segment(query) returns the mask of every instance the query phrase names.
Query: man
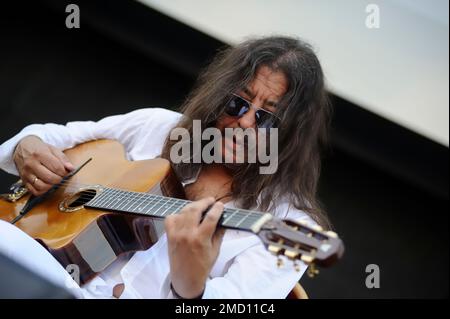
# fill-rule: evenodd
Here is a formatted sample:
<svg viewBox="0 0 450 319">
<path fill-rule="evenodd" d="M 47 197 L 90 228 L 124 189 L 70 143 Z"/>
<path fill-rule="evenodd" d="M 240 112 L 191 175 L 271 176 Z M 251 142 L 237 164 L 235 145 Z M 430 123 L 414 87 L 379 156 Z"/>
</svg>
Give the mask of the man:
<svg viewBox="0 0 450 319">
<path fill-rule="evenodd" d="M 278 128 L 278 169 L 270 174 L 260 174 L 258 163 L 216 164 L 173 163 L 174 169 L 184 186 L 187 199 L 196 200 L 179 214 L 166 219 L 165 225 L 166 233 L 150 249 L 116 261 L 92 281 L 82 287 L 81 294 L 86 297 L 159 298 L 285 298 L 307 268 L 303 263 L 298 273 L 289 265 L 277 269 L 276 259 L 266 251 L 259 239 L 250 234 L 232 230 L 216 230 L 216 225 L 224 206 L 266 211 L 278 216 L 318 223 L 327 228 L 329 224 L 316 199 L 316 192 L 320 168 L 320 149 L 326 137 L 330 111 L 324 85 L 324 78 L 319 61 L 310 47 L 297 39 L 282 37 L 268 37 L 247 41 L 221 52 L 200 76 L 196 86 L 183 104 L 182 114 L 158 108 L 140 109 L 127 114 L 108 117 L 96 122 L 71 122 L 64 126 L 55 124 L 31 125 L 0 146 L 0 167 L 6 171 L 19 174 L 29 190 L 36 195 L 42 194 L 74 168 L 61 151 L 87 141 L 100 138 L 116 139 L 122 143 L 130 160 L 150 159 L 160 156 L 171 160 L 170 152 L 176 142 L 168 137 L 175 128 L 184 128 L 192 133 L 194 120 L 200 120 L 203 128 L 216 128 L 222 133 L 227 128 L 239 128 L 257 131 Z M 223 138 L 222 150 L 237 148 L 236 140 Z M 213 205 L 201 222 L 202 212 Z"/>
</svg>

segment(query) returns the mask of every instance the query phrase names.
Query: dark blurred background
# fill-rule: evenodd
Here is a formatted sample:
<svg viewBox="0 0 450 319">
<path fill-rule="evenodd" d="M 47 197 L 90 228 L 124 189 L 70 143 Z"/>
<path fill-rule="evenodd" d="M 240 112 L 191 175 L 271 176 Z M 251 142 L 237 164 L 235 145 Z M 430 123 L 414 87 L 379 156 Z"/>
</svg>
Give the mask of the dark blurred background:
<svg viewBox="0 0 450 319">
<path fill-rule="evenodd" d="M 76 1 L 81 8 L 81 29 L 69 29 L 65 27 L 65 8 L 69 1 L 36 1 L 25 2 L 7 1 L 2 3 L 0 26 L 0 144 L 29 124 L 50 122 L 63 123 L 72 120 L 97 120 L 108 115 L 123 113 L 139 108 L 154 106 L 177 109 L 193 85 L 199 71 L 224 44 L 175 20 L 132 0 L 98 1 Z M 337 96 L 332 96 L 335 111 L 331 147 L 324 159 L 323 172 L 320 184 L 320 198 L 326 208 L 337 231 L 345 242 L 346 252 L 343 260 L 333 269 L 324 269 L 316 279 L 302 278 L 301 282 L 311 298 L 437 298 L 448 297 L 449 244 L 448 227 L 448 148 L 434 142 L 359 107 Z M 378 264 L 381 272 L 380 289 L 368 289 L 364 283 L 367 275 L 365 271 L 367 264 Z M 0 188 L 5 191 L 16 178 L 0 171 Z"/>
</svg>

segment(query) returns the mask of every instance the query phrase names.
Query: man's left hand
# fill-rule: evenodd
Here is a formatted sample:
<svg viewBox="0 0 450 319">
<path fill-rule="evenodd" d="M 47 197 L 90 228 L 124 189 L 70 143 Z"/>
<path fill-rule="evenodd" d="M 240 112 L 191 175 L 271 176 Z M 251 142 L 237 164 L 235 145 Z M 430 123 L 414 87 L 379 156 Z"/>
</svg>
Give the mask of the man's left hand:
<svg viewBox="0 0 450 319">
<path fill-rule="evenodd" d="M 215 202 L 214 198 L 211 197 L 190 203 L 183 208 L 179 214 L 168 216 L 165 221 L 165 228 L 167 233 L 172 287 L 182 298 L 195 298 L 202 294 L 205 286 L 206 280 L 217 258 L 224 233 L 224 229 L 217 229 L 217 225 L 224 207 L 221 202 Z M 203 213 L 211 206 L 211 207 L 202 220 Z"/>
</svg>

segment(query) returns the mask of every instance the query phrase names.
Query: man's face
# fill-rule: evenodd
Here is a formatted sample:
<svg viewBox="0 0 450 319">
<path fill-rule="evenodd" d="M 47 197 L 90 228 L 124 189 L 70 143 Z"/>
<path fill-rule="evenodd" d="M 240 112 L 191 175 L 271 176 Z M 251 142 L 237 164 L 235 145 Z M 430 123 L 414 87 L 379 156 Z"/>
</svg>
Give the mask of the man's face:
<svg viewBox="0 0 450 319">
<path fill-rule="evenodd" d="M 277 104 L 286 92 L 288 86 L 288 82 L 283 72 L 271 70 L 268 66 L 261 66 L 258 69 L 253 80 L 249 83 L 248 87 L 238 92 L 229 92 L 231 93 L 235 93 L 253 104 L 253 106 L 272 112 L 276 111 Z M 240 117 L 235 117 L 224 114 L 220 116 L 217 122 L 216 126 L 223 134 L 225 128 L 231 128 L 252 129 L 256 131 L 257 126 L 255 116 L 256 111 L 253 107 L 249 111 Z M 236 142 L 232 139 L 224 138 L 223 140 L 222 153 L 226 150 L 233 152 L 233 158 L 235 159 Z"/>
</svg>

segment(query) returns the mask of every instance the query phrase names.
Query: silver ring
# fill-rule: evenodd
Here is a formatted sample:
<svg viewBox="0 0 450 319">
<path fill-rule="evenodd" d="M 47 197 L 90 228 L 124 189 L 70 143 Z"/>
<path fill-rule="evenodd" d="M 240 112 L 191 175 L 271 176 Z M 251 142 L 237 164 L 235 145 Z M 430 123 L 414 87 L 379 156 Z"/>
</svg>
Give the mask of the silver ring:
<svg viewBox="0 0 450 319">
<path fill-rule="evenodd" d="M 32 184 L 34 186 L 36 182 L 38 179 L 38 178 L 36 175 L 33 179 Z"/>
</svg>

